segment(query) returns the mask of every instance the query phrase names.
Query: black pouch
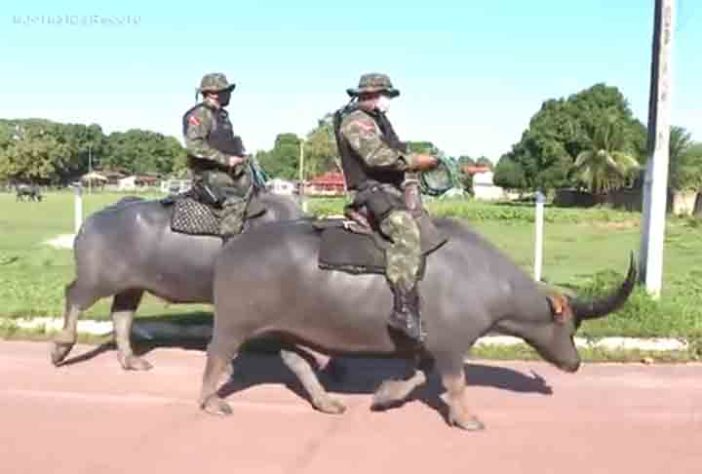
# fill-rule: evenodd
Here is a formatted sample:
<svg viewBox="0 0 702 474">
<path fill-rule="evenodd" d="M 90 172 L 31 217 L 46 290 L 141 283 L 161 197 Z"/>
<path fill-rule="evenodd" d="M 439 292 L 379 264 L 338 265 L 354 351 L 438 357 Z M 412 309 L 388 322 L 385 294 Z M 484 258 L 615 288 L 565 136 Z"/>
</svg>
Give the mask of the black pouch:
<svg viewBox="0 0 702 474">
<path fill-rule="evenodd" d="M 224 194 L 216 186 L 212 186 L 210 183 L 204 182 L 199 182 L 194 188 L 197 194 L 197 197 L 199 201 L 207 205 L 214 206 L 220 206 L 225 198 Z"/>
<path fill-rule="evenodd" d="M 359 206 L 365 206 L 375 219 L 378 222 L 382 221 L 391 211 L 404 208 L 403 201 L 401 195 L 395 196 L 386 191 L 379 185 L 375 184 L 367 187 L 358 193 L 354 201 L 354 205 Z"/>
</svg>

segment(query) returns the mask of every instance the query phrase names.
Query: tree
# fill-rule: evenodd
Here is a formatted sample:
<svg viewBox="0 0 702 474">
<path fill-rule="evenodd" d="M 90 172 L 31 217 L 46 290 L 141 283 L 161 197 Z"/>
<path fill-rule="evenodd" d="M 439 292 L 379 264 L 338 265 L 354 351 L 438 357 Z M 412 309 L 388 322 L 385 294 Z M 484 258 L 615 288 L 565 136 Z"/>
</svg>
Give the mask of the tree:
<svg viewBox="0 0 702 474">
<path fill-rule="evenodd" d="M 504 155 L 498 162 L 495 168 L 493 181 L 495 185 L 508 189 L 522 190 L 527 188 L 527 183 L 524 171 L 519 163 L 512 160 L 508 155 Z"/>
<path fill-rule="evenodd" d="M 294 133 L 283 133 L 277 135 L 273 149 L 269 151 L 260 151 L 256 154 L 256 158 L 263 169 L 269 176 L 287 179 L 296 179 L 298 176 L 298 167 L 300 148 L 300 139 Z"/>
<path fill-rule="evenodd" d="M 574 176 L 581 182 L 585 184 L 591 193 L 598 194 L 622 187 L 631 179 L 639 168 L 639 164 L 635 157 L 625 151 L 627 147 L 626 134 L 623 124 L 619 121 L 615 115 L 606 115 L 596 122 L 588 126 L 588 143 L 587 148 L 580 152 L 575 161 L 573 169 Z"/>
<path fill-rule="evenodd" d="M 673 126 L 670 131 L 669 148 L 669 187 L 676 190 L 695 190 L 700 189 L 699 183 L 702 182 L 702 145 L 696 144 L 692 141 L 691 134 L 685 129 L 681 127 Z"/>
<path fill-rule="evenodd" d="M 105 168 L 117 169 L 137 174 L 154 173 L 163 175 L 172 173 L 178 163 L 180 167 L 185 159 L 185 152 L 175 138 L 165 136 L 159 133 L 136 129 L 132 129 L 125 132 L 113 132 L 107 137 L 106 146 L 106 155 L 101 161 L 101 165 Z"/>
<path fill-rule="evenodd" d="M 471 166 L 475 165 L 475 160 L 469 156 L 467 155 L 461 155 L 457 160 L 459 166 L 462 167 Z"/>
<path fill-rule="evenodd" d="M 576 157 L 590 146 L 589 130 L 593 129 L 603 116 L 613 116 L 620 125 L 623 138 L 623 145 L 620 151 L 634 157 L 641 163 L 645 160 L 646 131 L 644 125 L 635 119 L 624 96 L 617 88 L 601 84 L 597 84 L 567 98 L 551 99 L 544 102 L 540 110 L 532 117 L 528 129 L 524 131 L 520 141 L 514 145 L 508 155 L 510 161 L 519 165 L 524 174 L 525 188 L 534 189 L 551 189 L 574 184 L 570 173 Z"/>
<path fill-rule="evenodd" d="M 328 114 L 319 120 L 317 126 L 312 131 L 308 133 L 304 146 L 305 158 L 305 177 L 317 176 L 325 172 L 339 170 L 341 166 L 334 134 L 333 125 L 333 114 Z"/>
<path fill-rule="evenodd" d="M 175 138 L 144 130 L 130 130 L 126 132 L 116 132 L 106 137 L 99 125 L 63 124 L 41 119 L 24 119 L 20 120 L 0 120 L 0 179 L 26 180 L 64 184 L 73 181 L 88 171 L 90 157 L 94 168 L 118 168 L 133 173 L 147 173 L 170 174 L 175 169 L 183 169 L 185 165 L 185 151 Z"/>
<path fill-rule="evenodd" d="M 677 190 L 702 191 L 702 143 L 690 143 L 680 155 L 676 158 L 674 163 L 673 188 Z"/>
<path fill-rule="evenodd" d="M 469 173 L 467 168 L 475 165 L 475 160 L 469 156 L 463 155 L 457 159 L 458 177 L 460 183 L 462 188 L 467 192 L 472 194 L 473 188 L 472 175 Z"/>
<path fill-rule="evenodd" d="M 486 167 L 490 169 L 491 171 L 494 167 L 492 161 L 488 158 L 484 156 L 480 156 L 476 161 L 476 166 Z"/>
<path fill-rule="evenodd" d="M 428 154 L 436 156 L 442 153 L 439 148 L 435 146 L 432 142 L 428 141 L 410 141 L 406 143 L 410 152 L 415 153 Z"/>
<path fill-rule="evenodd" d="M 16 128 L 10 140 L 0 154 L 0 177 L 23 181 L 41 182 L 46 183 L 57 182 L 58 170 L 69 162 L 70 156 L 69 147 L 56 138 L 56 124 L 47 121 L 35 120 L 26 122 Z"/>
</svg>

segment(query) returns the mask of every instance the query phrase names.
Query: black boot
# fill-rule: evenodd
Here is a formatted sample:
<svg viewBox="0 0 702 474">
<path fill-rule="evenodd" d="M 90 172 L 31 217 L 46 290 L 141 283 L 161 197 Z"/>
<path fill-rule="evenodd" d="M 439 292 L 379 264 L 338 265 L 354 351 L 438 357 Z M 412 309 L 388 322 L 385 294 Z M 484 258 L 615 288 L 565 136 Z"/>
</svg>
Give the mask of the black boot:
<svg viewBox="0 0 702 474">
<path fill-rule="evenodd" d="M 399 286 L 392 286 L 394 301 L 393 311 L 389 318 L 388 325 L 393 328 L 401 332 L 413 340 L 421 344 L 426 338 L 426 334 L 420 317 L 419 308 L 419 296 L 416 284 L 412 289 L 408 291 Z"/>
</svg>

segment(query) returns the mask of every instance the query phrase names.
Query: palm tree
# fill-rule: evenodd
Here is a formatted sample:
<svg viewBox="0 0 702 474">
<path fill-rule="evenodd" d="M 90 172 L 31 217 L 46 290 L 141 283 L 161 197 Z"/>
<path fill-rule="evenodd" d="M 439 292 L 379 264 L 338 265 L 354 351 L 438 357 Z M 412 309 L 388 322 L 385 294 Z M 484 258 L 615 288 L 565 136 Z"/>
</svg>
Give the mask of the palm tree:
<svg viewBox="0 0 702 474">
<path fill-rule="evenodd" d="M 672 188 L 677 190 L 684 186 L 685 177 L 684 162 L 687 154 L 693 144 L 691 134 L 685 129 L 681 127 L 673 126 L 670 128 L 669 149 L 669 183 Z"/>
<path fill-rule="evenodd" d="M 580 152 L 576 158 L 573 169 L 575 176 L 588 187 L 593 194 L 598 194 L 622 187 L 633 177 L 639 168 L 639 164 L 634 156 L 624 151 L 626 144 L 625 130 L 613 115 L 607 115 L 588 130 L 588 148 Z"/>
</svg>

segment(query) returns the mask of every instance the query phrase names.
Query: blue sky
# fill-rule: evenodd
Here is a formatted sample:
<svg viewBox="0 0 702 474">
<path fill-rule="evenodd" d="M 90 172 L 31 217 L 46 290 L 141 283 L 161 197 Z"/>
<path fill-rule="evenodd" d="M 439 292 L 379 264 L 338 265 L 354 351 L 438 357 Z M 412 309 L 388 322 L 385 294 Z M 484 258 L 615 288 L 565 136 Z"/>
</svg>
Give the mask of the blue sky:
<svg viewBox="0 0 702 474">
<path fill-rule="evenodd" d="M 361 72 L 380 71 L 389 73 L 402 94 L 392 105 L 390 116 L 403 139 L 430 139 L 449 154 L 486 155 L 494 160 L 511 148 L 545 98 L 566 96 L 600 81 L 619 87 L 628 98 L 636 116 L 646 122 L 648 94 L 653 0 L 523 0 L 461 1 L 435 0 L 428 2 L 357 0 L 341 4 L 311 0 L 208 1 L 180 3 L 125 0 L 103 6 L 87 1 L 54 2 L 27 0 L 1 6 L 0 50 L 3 66 L 0 81 L 0 118 L 43 117 L 61 121 L 101 124 L 106 131 L 147 128 L 180 138 L 182 113 L 194 103 L 194 91 L 203 72 L 222 71 L 238 85 L 229 108 L 234 123 L 249 151 L 272 146 L 276 133 L 286 131 L 304 134 L 314 127 L 318 118 L 347 102 L 346 88 L 355 85 Z M 687 127 L 697 140 L 702 140 L 702 8 L 695 0 L 679 0 L 674 55 L 673 123 Z"/>
</svg>

